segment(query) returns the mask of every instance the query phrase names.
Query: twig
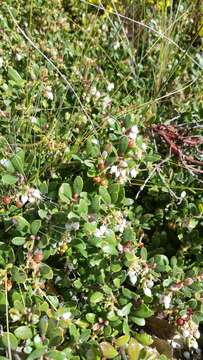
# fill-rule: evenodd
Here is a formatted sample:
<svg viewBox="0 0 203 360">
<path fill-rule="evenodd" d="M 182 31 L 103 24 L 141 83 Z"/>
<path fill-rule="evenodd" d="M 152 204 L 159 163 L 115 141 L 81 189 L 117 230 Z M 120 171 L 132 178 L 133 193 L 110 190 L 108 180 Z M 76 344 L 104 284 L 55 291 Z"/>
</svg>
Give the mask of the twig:
<svg viewBox="0 0 203 360">
<path fill-rule="evenodd" d="M 135 199 L 137 200 L 140 194 L 143 190 L 149 181 L 157 170 L 160 169 L 161 166 L 171 158 L 169 157 L 163 160 L 155 166 L 155 167 L 147 178 L 144 182 L 142 186 L 141 185 L 140 189 L 136 195 Z"/>
</svg>

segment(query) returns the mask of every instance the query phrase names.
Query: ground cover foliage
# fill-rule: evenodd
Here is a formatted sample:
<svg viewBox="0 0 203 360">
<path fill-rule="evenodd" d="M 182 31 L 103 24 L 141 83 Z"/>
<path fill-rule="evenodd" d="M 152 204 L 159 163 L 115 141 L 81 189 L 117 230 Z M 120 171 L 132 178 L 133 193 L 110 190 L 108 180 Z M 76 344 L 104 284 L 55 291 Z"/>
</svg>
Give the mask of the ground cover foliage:
<svg viewBox="0 0 203 360">
<path fill-rule="evenodd" d="M 0 208 L 0 359 L 80 360 L 201 359 L 201 324 L 203 320 L 202 217 L 203 213 L 202 178 L 202 134 L 201 23 L 201 5 L 199 1 L 107 1 L 45 0 L 15 1 L 1 1 L 0 18 L 0 150 L 1 201 Z"/>
</svg>

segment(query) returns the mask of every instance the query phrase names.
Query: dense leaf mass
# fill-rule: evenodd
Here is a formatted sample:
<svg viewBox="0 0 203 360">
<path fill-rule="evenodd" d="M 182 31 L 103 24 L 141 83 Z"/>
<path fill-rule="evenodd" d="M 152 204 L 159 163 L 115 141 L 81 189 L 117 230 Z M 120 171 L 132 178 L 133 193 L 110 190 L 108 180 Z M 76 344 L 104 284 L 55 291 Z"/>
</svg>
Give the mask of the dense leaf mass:
<svg viewBox="0 0 203 360">
<path fill-rule="evenodd" d="M 55 360 L 135 360 L 200 359 L 202 344 L 201 328 L 203 321 L 203 257 L 202 253 L 203 235 L 203 211 L 202 180 L 203 166 L 202 107 L 201 6 L 199 1 L 114 0 L 110 1 L 84 0 L 30 0 L 8 1 L 2 0 L 0 12 L 0 252 L 0 359 Z"/>
</svg>

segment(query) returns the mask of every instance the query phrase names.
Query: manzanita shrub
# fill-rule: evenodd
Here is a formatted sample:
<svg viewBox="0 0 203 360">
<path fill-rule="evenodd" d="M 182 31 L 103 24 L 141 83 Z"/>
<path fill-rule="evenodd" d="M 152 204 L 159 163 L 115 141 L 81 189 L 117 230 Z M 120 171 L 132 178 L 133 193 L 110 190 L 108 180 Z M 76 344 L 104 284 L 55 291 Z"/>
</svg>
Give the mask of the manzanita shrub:
<svg viewBox="0 0 203 360">
<path fill-rule="evenodd" d="M 2 0 L 0 14 L 0 175 L 1 179 L 0 230 L 0 359 L 55 360 L 134 360 L 201 359 L 201 325 L 203 318 L 203 265 L 202 246 L 203 240 L 202 153 L 201 122 L 202 110 L 201 94 L 200 19 L 200 3 L 195 1 L 119 1 L 29 0 L 10 1 Z M 168 135 L 153 132 L 153 124 L 166 124 Z"/>
</svg>

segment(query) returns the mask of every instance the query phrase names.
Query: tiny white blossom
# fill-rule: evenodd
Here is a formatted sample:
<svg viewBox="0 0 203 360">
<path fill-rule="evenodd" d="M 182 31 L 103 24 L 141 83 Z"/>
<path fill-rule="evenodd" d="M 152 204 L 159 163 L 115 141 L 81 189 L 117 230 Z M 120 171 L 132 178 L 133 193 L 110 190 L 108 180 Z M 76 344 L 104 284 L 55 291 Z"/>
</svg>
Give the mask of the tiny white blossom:
<svg viewBox="0 0 203 360">
<path fill-rule="evenodd" d="M 80 225 L 79 222 L 76 222 L 72 224 L 73 231 L 74 229 L 75 231 L 79 229 Z"/>
<path fill-rule="evenodd" d="M 30 188 L 28 192 L 28 200 L 30 203 L 34 203 L 37 200 L 41 200 L 42 197 L 40 191 L 38 189 Z"/>
<path fill-rule="evenodd" d="M 61 276 L 58 275 L 55 279 L 55 284 L 59 283 L 62 279 Z"/>
<path fill-rule="evenodd" d="M 137 276 L 135 271 L 130 270 L 129 272 L 128 270 L 128 275 L 130 279 L 130 282 L 133 284 L 131 285 L 135 285 L 137 281 Z"/>
<path fill-rule="evenodd" d="M 39 190 L 40 189 L 34 189 L 31 194 L 34 198 L 39 199 L 41 199 L 41 194 Z"/>
<path fill-rule="evenodd" d="M 181 193 L 181 199 L 184 199 L 186 196 L 186 192 L 184 191 L 182 192 Z"/>
<path fill-rule="evenodd" d="M 62 315 L 62 319 L 65 320 L 69 320 L 71 317 L 71 312 L 66 312 Z"/>
<path fill-rule="evenodd" d="M 79 229 L 80 225 L 79 222 L 75 222 L 71 223 L 67 223 L 66 222 L 65 227 L 67 231 L 75 230 L 75 231 Z"/>
<path fill-rule="evenodd" d="M 139 134 L 138 128 L 135 124 L 131 129 L 129 134 L 128 137 L 133 140 L 135 140 L 137 138 L 138 132 Z"/>
<path fill-rule="evenodd" d="M 31 123 L 36 124 L 37 122 L 37 120 L 35 116 L 32 116 L 31 119 Z"/>
<path fill-rule="evenodd" d="M 46 88 L 45 95 L 47 98 L 47 99 L 52 100 L 53 100 L 54 97 L 53 94 L 51 86 L 49 86 Z"/>
<path fill-rule="evenodd" d="M 94 96 L 96 94 L 97 90 L 98 89 L 94 86 L 92 87 L 90 92 L 92 93 L 90 94 Z"/>
<path fill-rule="evenodd" d="M 115 165 L 113 165 L 110 170 L 110 173 L 113 174 L 117 173 L 118 169 L 119 168 Z"/>
<path fill-rule="evenodd" d="M 113 46 L 114 50 L 117 50 L 120 46 L 120 44 L 118 40 L 117 42 L 115 42 Z"/>
<path fill-rule="evenodd" d="M 126 161 L 122 160 L 121 160 L 119 164 L 119 166 L 124 168 L 128 167 L 128 165 Z"/>
<path fill-rule="evenodd" d="M 152 280 L 148 280 L 147 283 L 147 287 L 151 289 L 154 285 L 154 281 Z"/>
<path fill-rule="evenodd" d="M 190 336 L 190 331 L 188 329 L 184 329 L 183 331 L 183 335 L 185 338 Z"/>
<path fill-rule="evenodd" d="M 16 55 L 16 59 L 17 61 L 21 61 L 22 59 L 22 54 L 17 53 Z"/>
<path fill-rule="evenodd" d="M 93 139 L 91 140 L 92 144 L 99 145 L 99 141 L 97 139 Z"/>
<path fill-rule="evenodd" d="M 115 231 L 117 231 L 121 233 L 123 233 L 124 230 L 126 226 L 126 219 L 123 219 L 120 223 L 115 226 Z"/>
<path fill-rule="evenodd" d="M 96 229 L 95 233 L 93 234 L 97 237 L 101 237 L 102 236 L 101 233 L 100 229 Z"/>
<path fill-rule="evenodd" d="M 106 32 L 108 31 L 108 26 L 105 24 L 102 25 L 102 30 Z"/>
<path fill-rule="evenodd" d="M 103 151 L 102 154 L 103 159 L 106 159 L 108 156 L 108 152 L 107 151 Z"/>
<path fill-rule="evenodd" d="M 171 342 L 172 347 L 175 349 L 180 349 L 184 346 L 183 345 L 184 340 L 183 342 L 183 337 L 178 334 L 177 335 L 176 334 Z"/>
<path fill-rule="evenodd" d="M 143 142 L 141 146 L 142 148 L 142 150 L 146 151 L 147 147 L 146 143 Z"/>
<path fill-rule="evenodd" d="M 107 86 L 107 91 L 109 91 L 109 92 L 113 90 L 114 88 L 114 84 L 113 83 L 109 83 Z"/>
<path fill-rule="evenodd" d="M 145 295 L 149 297 L 153 296 L 152 295 L 151 289 L 147 288 L 144 288 L 143 290 Z"/>
<path fill-rule="evenodd" d="M 107 230 L 107 227 L 104 225 L 103 224 L 100 228 L 100 231 L 103 236 L 106 232 Z"/>
<path fill-rule="evenodd" d="M 163 301 L 165 309 L 169 309 L 170 308 L 171 300 L 171 296 L 167 295 L 166 294 L 163 298 Z"/>
<path fill-rule="evenodd" d="M 194 337 L 197 339 L 201 338 L 200 337 L 200 333 L 199 330 L 196 330 L 194 333 Z"/>
<path fill-rule="evenodd" d="M 109 117 L 107 120 L 109 125 L 112 126 L 115 124 L 115 120 L 113 118 Z"/>
<path fill-rule="evenodd" d="M 132 169 L 131 171 L 130 169 L 130 175 L 133 179 L 134 178 L 137 176 L 138 172 L 136 169 Z"/>
<path fill-rule="evenodd" d="M 101 96 L 101 94 L 98 90 L 95 95 L 96 99 L 99 99 Z"/>
<path fill-rule="evenodd" d="M 133 125 L 131 129 L 131 132 L 138 134 L 139 130 L 138 132 L 138 128 L 137 125 Z"/>
<path fill-rule="evenodd" d="M 106 233 L 107 229 L 108 228 L 104 225 L 102 225 L 98 230 L 97 228 L 94 234 L 96 237 L 101 237 Z"/>
<path fill-rule="evenodd" d="M 9 165 L 9 161 L 6 159 L 1 159 L 0 162 L 0 164 L 4 166 L 5 167 Z"/>
<path fill-rule="evenodd" d="M 108 96 L 106 96 L 103 101 L 103 108 L 107 108 L 111 103 L 111 98 Z"/>
<path fill-rule="evenodd" d="M 22 195 L 20 199 L 22 204 L 24 205 L 28 200 L 28 196 L 26 195 Z"/>
</svg>

